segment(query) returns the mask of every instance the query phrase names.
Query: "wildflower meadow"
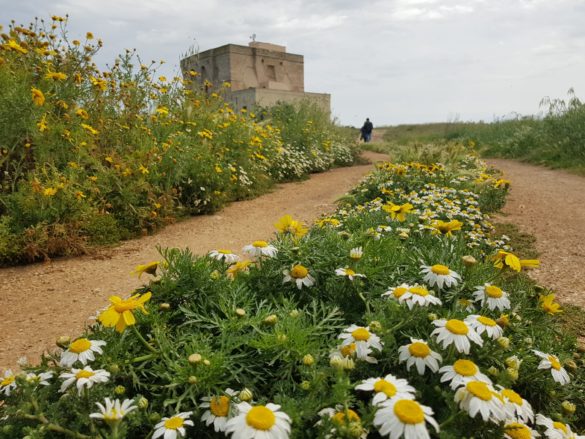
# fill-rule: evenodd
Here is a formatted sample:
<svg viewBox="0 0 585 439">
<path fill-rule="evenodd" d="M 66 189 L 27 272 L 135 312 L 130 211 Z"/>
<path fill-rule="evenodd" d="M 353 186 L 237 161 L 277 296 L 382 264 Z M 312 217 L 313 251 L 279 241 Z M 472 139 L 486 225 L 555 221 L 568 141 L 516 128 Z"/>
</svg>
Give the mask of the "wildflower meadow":
<svg viewBox="0 0 585 439">
<path fill-rule="evenodd" d="M 584 375 L 575 339 L 558 325 L 557 316 L 563 311 L 552 293 L 530 281 L 523 272 L 540 264 L 515 253 L 507 237 L 495 235 L 488 215 L 500 206 L 510 185 L 475 156 L 457 155 L 448 163 L 382 163 L 341 201 L 336 212 L 308 226 L 287 215 L 277 222 L 273 241 L 256 240 L 241 249 L 211 249 L 206 256 L 196 257 L 186 250 L 163 249 L 160 260 L 141 264 L 135 270 L 147 280 L 143 288 L 126 295 L 113 295 L 96 314 L 96 322 L 79 338 L 58 340 L 59 349 L 43 357 L 38 366 L 23 366 L 23 372 L 4 371 L 0 387 L 0 437 L 148 438 L 211 437 L 252 438 L 466 438 L 576 438 L 585 425 L 582 413 Z"/>
</svg>

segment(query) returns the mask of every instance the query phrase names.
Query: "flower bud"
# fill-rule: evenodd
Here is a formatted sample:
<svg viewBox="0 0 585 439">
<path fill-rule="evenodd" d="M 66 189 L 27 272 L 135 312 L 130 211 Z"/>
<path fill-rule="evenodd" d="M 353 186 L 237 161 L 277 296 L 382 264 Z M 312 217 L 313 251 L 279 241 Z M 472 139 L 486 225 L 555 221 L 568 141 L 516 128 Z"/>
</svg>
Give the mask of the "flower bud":
<svg viewBox="0 0 585 439">
<path fill-rule="evenodd" d="M 148 399 L 142 396 L 138 399 L 137 404 L 138 408 L 144 410 L 148 409 L 149 403 Z"/>
<path fill-rule="evenodd" d="M 578 369 L 578 366 L 575 361 L 569 359 L 564 362 L 564 366 L 568 369 L 574 372 L 575 371 Z"/>
<path fill-rule="evenodd" d="M 400 239 L 405 240 L 409 238 L 409 234 L 408 233 L 403 231 L 404 232 L 400 232 L 399 235 L 398 235 Z"/>
<path fill-rule="evenodd" d="M 159 310 L 163 311 L 167 311 L 167 310 L 171 309 L 171 305 L 168 303 L 162 303 L 160 304 L 159 305 Z"/>
<path fill-rule="evenodd" d="M 200 363 L 202 360 L 202 356 L 198 353 L 193 353 L 195 354 L 191 354 L 188 358 L 188 362 L 193 365 Z"/>
<path fill-rule="evenodd" d="M 118 395 L 123 395 L 126 391 L 125 387 L 121 385 L 119 385 L 114 388 L 114 392 Z"/>
<path fill-rule="evenodd" d="M 533 344 L 533 339 L 530 337 L 526 337 L 523 339 L 524 345 L 525 343 L 527 347 L 531 347 Z"/>
<path fill-rule="evenodd" d="M 380 322 L 378 321 L 372 321 L 369 323 L 369 327 L 371 331 L 375 333 L 379 333 L 382 329 L 382 326 Z"/>
<path fill-rule="evenodd" d="M 210 360 L 206 359 L 205 360 L 204 358 L 203 363 L 206 366 L 210 366 L 211 364 Z"/>
<path fill-rule="evenodd" d="M 308 381 L 302 381 L 300 385 L 301 389 L 306 391 L 310 389 L 311 387 L 311 383 Z"/>
<path fill-rule="evenodd" d="M 304 356 L 302 361 L 305 366 L 312 366 L 314 363 L 314 358 L 311 354 L 307 354 Z"/>
<path fill-rule="evenodd" d="M 264 323 L 268 325 L 274 325 L 277 323 L 278 319 L 278 318 L 275 314 L 271 314 L 264 319 L 263 322 Z"/>
<path fill-rule="evenodd" d="M 438 318 L 437 314 L 433 313 L 429 313 L 427 316 L 428 320 L 432 322 L 433 321 L 437 320 Z"/>
<path fill-rule="evenodd" d="M 494 366 L 491 366 L 491 367 L 487 369 L 488 374 L 492 375 L 493 376 L 497 376 L 499 374 L 499 370 Z"/>
<path fill-rule="evenodd" d="M 500 327 L 504 328 L 510 325 L 510 320 L 508 314 L 502 314 L 496 321 L 496 322 Z"/>
<path fill-rule="evenodd" d="M 240 390 L 239 396 L 238 396 L 241 401 L 248 402 L 246 401 L 251 401 L 253 397 L 253 394 L 251 390 L 247 388 L 244 388 L 241 392 Z"/>
<path fill-rule="evenodd" d="M 160 421 L 161 417 L 160 413 L 154 412 L 148 416 L 148 421 L 149 419 L 150 423 L 157 423 Z"/>
<path fill-rule="evenodd" d="M 215 270 L 210 273 L 210 278 L 213 280 L 217 280 L 221 278 L 221 273 L 217 270 Z"/>
<path fill-rule="evenodd" d="M 71 337 L 67 336 L 60 336 L 56 341 L 56 345 L 66 350 L 71 342 Z"/>
<path fill-rule="evenodd" d="M 245 310 L 241 308 L 237 308 L 235 311 L 235 314 L 239 317 L 244 317 L 246 315 L 246 311 Z"/>
<path fill-rule="evenodd" d="M 516 381 L 518 378 L 519 374 L 518 369 L 517 369 L 509 367 L 506 369 L 506 373 L 508 376 L 512 381 Z"/>
<path fill-rule="evenodd" d="M 504 360 L 504 361 L 507 367 L 518 370 L 519 369 L 521 364 L 521 360 L 515 355 L 512 356 L 508 357 Z"/>
<path fill-rule="evenodd" d="M 284 334 L 278 334 L 277 337 L 278 342 L 281 343 L 285 343 L 288 339 L 288 337 Z"/>
<path fill-rule="evenodd" d="M 465 266 L 470 267 L 477 264 L 477 260 L 472 256 L 470 255 L 466 255 L 461 258 Z"/>
<path fill-rule="evenodd" d="M 356 438 L 356 439 L 360 438 L 364 434 L 364 430 L 360 422 L 358 421 L 354 421 L 356 422 L 350 422 L 348 427 L 347 430 L 348 435 L 352 438 Z"/>
<path fill-rule="evenodd" d="M 188 383 L 193 385 L 198 383 L 198 378 L 195 376 L 192 375 L 188 377 Z"/>
<path fill-rule="evenodd" d="M 576 405 L 570 401 L 564 400 L 561 404 L 563 411 L 570 415 L 574 414 L 576 410 Z"/>
<path fill-rule="evenodd" d="M 504 349 L 508 349 L 510 345 L 510 339 L 507 337 L 499 337 L 497 340 L 498 345 L 502 348 Z"/>
<path fill-rule="evenodd" d="M 292 310 L 289 314 L 289 316 L 293 318 L 297 318 L 300 314 L 300 312 L 299 311 L 295 309 L 296 310 Z"/>
</svg>

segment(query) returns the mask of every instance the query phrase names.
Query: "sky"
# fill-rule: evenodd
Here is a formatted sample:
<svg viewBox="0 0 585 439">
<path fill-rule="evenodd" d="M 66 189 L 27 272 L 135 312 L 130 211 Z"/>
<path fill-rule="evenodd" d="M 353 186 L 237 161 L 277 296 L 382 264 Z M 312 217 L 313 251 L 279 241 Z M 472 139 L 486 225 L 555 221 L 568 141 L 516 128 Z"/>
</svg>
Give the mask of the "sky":
<svg viewBox="0 0 585 439">
<path fill-rule="evenodd" d="M 1 25 L 13 18 L 19 24 L 28 24 L 36 17 L 50 19 L 51 14 L 69 15 L 69 38 L 82 38 L 88 30 L 104 41 L 104 47 L 95 60 L 103 67 L 127 48 L 136 48 L 143 60 L 166 60 L 160 73 L 177 74 L 180 57 L 190 50 L 202 51 L 230 43 L 247 45 L 255 33 L 257 41 L 286 45 L 288 52 L 304 55 L 306 91 L 331 93 L 332 114 L 340 124 L 358 126 L 368 117 L 378 126 L 428 122 L 492 120 L 516 114 L 537 114 L 542 97 L 565 98 L 571 86 L 579 97 L 585 97 L 585 0 L 257 0 L 99 0 L 0 0 Z"/>
</svg>

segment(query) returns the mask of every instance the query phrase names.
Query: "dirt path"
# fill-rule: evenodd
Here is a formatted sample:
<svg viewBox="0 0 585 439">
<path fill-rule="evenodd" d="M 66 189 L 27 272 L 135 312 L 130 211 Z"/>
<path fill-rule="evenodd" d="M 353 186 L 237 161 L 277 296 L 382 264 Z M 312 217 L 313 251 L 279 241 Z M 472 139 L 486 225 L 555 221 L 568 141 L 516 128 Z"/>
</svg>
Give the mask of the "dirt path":
<svg viewBox="0 0 585 439">
<path fill-rule="evenodd" d="M 498 219 L 503 222 L 515 223 L 524 232 L 530 233 L 536 237 L 536 247 L 540 254 L 541 267 L 530 272 L 531 277 L 558 294 L 559 299 L 563 302 L 585 307 L 585 233 L 585 178 L 564 172 L 502 159 L 493 159 L 487 161 L 504 172 L 504 177 L 512 181 L 510 193 L 502 214 Z"/>
<path fill-rule="evenodd" d="M 280 185 L 275 191 L 252 200 L 233 203 L 215 215 L 200 216 L 169 226 L 155 235 L 125 242 L 118 247 L 100 252 L 96 255 L 56 260 L 49 263 L 0 269 L 0 334 L 3 341 L 0 345 L 0 370 L 14 366 L 19 358 L 25 354 L 32 362 L 47 348 L 52 349 L 56 338 L 62 335 L 75 335 L 81 331 L 89 316 L 107 305 L 107 299 L 111 294 L 125 295 L 141 285 L 141 281 L 129 275 L 136 265 L 159 259 L 155 246 L 189 248 L 196 254 L 204 254 L 215 248 L 227 248 L 239 253 L 242 247 L 254 240 L 271 238 L 275 230 L 273 224 L 285 213 L 310 224 L 323 213 L 334 210 L 334 201 L 354 186 L 371 168 L 371 164 L 340 169 L 313 175 L 308 181 Z M 385 160 L 387 155 L 365 152 L 364 157 L 372 161 Z"/>
</svg>

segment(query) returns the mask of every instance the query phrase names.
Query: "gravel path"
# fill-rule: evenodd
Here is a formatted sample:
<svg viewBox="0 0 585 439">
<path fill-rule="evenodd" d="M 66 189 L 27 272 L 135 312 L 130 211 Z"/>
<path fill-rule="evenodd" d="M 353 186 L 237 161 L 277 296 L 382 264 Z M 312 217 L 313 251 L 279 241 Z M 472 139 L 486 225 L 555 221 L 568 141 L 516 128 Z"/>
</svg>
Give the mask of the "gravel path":
<svg viewBox="0 0 585 439">
<path fill-rule="evenodd" d="M 511 190 L 502 214 L 498 216 L 498 221 L 516 224 L 521 231 L 532 234 L 536 237 L 536 247 L 540 255 L 541 268 L 529 271 L 530 276 L 543 285 L 557 293 L 559 299 L 563 302 L 585 307 L 585 220 L 585 178 L 562 171 L 549 169 L 504 159 L 491 159 L 489 163 L 502 171 L 505 178 L 511 180 Z"/>
<path fill-rule="evenodd" d="M 361 165 L 313 175 L 306 181 L 280 185 L 272 192 L 252 200 L 233 203 L 214 215 L 198 216 L 167 227 L 155 235 L 125 242 L 118 247 L 100 251 L 96 255 L 54 260 L 48 263 L 0 269 L 0 332 L 3 341 L 0 345 L 0 370 L 14 366 L 21 356 L 26 356 L 33 362 L 46 349 L 52 349 L 57 336 L 78 334 L 87 322 L 87 318 L 106 305 L 111 294 L 126 295 L 141 285 L 141 281 L 129 275 L 135 266 L 160 259 L 155 246 L 189 248 L 196 254 L 204 254 L 215 248 L 227 248 L 239 253 L 241 248 L 254 240 L 270 238 L 274 232 L 274 223 L 286 213 L 309 224 L 323 213 L 335 210 L 334 201 L 357 184 L 364 175 L 373 169 L 372 165 Z M 363 156 L 371 161 L 386 160 L 388 156 L 366 151 Z"/>
</svg>

